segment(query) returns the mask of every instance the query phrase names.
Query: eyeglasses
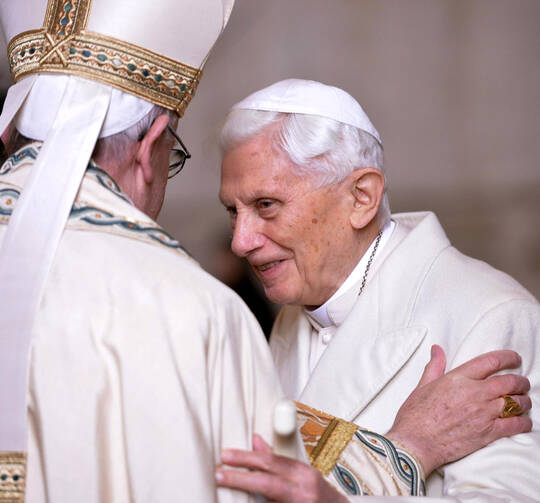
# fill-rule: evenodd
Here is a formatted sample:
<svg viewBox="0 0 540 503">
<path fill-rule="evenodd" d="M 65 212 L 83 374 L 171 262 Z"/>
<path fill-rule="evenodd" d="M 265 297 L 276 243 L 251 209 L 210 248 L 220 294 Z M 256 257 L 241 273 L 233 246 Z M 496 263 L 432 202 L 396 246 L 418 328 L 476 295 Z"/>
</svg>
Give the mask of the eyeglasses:
<svg viewBox="0 0 540 503">
<path fill-rule="evenodd" d="M 168 179 L 172 178 L 180 172 L 183 168 L 186 160 L 191 158 L 191 155 L 179 136 L 170 126 L 166 126 L 168 130 L 179 144 L 181 148 L 176 147 L 171 150 L 169 163 Z"/>
</svg>

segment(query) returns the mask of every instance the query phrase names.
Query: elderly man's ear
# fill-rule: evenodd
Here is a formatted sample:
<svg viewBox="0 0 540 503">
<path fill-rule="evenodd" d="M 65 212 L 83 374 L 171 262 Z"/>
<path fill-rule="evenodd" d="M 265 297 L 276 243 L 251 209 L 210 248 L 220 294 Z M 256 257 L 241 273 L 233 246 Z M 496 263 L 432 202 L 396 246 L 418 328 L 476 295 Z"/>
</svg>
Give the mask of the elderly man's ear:
<svg viewBox="0 0 540 503">
<path fill-rule="evenodd" d="M 136 167 L 142 174 L 145 183 L 149 184 L 153 181 L 152 158 L 153 154 L 160 136 L 166 128 L 169 122 L 169 116 L 166 114 L 162 114 L 155 119 L 148 131 L 140 141 L 138 147 L 135 160 L 136 162 Z"/>
<path fill-rule="evenodd" d="M 382 200 L 385 184 L 384 175 L 378 170 L 374 168 L 368 167 L 355 170 L 348 178 L 353 198 L 353 206 L 350 216 L 350 223 L 354 229 L 362 229 L 372 222 L 375 218 Z"/>
</svg>

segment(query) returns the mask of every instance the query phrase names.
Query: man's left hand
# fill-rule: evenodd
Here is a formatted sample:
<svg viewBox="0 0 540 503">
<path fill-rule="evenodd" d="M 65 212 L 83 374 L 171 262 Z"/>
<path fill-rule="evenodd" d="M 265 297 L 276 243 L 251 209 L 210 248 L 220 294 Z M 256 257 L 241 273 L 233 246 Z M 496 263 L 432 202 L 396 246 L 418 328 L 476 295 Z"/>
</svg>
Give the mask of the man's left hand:
<svg viewBox="0 0 540 503">
<path fill-rule="evenodd" d="M 331 486 L 316 469 L 305 463 L 273 454 L 270 446 L 259 435 L 253 435 L 253 451 L 233 450 L 235 449 L 224 450 L 222 454 L 222 462 L 227 465 L 242 468 L 246 468 L 251 471 L 228 470 L 221 467 L 216 470 L 216 481 L 218 486 L 242 490 L 252 493 L 263 495 L 272 502 L 289 503 L 346 503 L 348 499 Z"/>
</svg>

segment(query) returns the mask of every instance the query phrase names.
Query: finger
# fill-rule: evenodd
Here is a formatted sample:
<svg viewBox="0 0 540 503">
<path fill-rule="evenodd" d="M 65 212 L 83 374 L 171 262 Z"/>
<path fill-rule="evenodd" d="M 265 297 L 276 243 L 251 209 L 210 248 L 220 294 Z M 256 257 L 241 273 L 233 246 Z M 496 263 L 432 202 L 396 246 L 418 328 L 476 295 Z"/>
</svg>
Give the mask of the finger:
<svg viewBox="0 0 540 503">
<path fill-rule="evenodd" d="M 488 392 L 494 397 L 506 395 L 512 395 L 514 394 L 519 395 L 527 393 L 530 389 L 530 383 L 529 379 L 523 376 L 515 374 L 506 374 L 489 377 L 485 382 L 487 387 L 486 390 Z"/>
<path fill-rule="evenodd" d="M 521 357 L 515 351 L 509 350 L 499 350 L 483 354 L 465 363 L 450 372 L 455 373 L 460 373 L 466 377 L 477 379 L 483 379 L 501 370 L 515 368 L 519 367 L 521 363 Z"/>
<path fill-rule="evenodd" d="M 215 479 L 216 477 L 216 484 L 220 487 L 226 487 L 263 495 L 267 498 L 279 501 L 286 501 L 290 500 L 289 495 L 292 489 L 290 484 L 287 480 L 265 472 L 250 472 L 234 470 L 220 469 L 216 470 Z"/>
<path fill-rule="evenodd" d="M 227 449 L 222 452 L 221 460 L 226 465 L 245 468 L 252 470 L 262 471 L 284 476 L 288 474 L 299 465 L 305 464 L 286 457 L 276 455 L 271 453 L 256 451 L 248 451 L 232 449 Z"/>
<path fill-rule="evenodd" d="M 431 358 L 425 367 L 424 371 L 419 382 L 417 386 L 418 388 L 423 386 L 431 382 L 440 377 L 444 374 L 446 363 L 446 359 L 444 351 L 441 346 L 437 345 L 433 345 L 431 348 Z"/>
<path fill-rule="evenodd" d="M 518 404 L 521 410 L 521 414 L 522 414 L 528 411 L 532 408 L 532 403 L 530 397 L 527 395 L 508 395 Z M 494 400 L 497 413 L 497 417 L 500 417 L 506 402 L 505 403 L 504 397 L 500 397 Z"/>
<path fill-rule="evenodd" d="M 502 412 L 505 405 L 504 397 L 500 396 L 492 400 L 491 400 L 483 406 L 483 411 L 488 414 L 488 417 L 490 417 L 494 420 L 501 418 L 506 419 L 501 417 Z M 520 406 L 522 415 L 531 409 L 532 405 L 531 399 L 526 395 L 508 395 Z"/>
<path fill-rule="evenodd" d="M 265 442 L 263 438 L 259 435 L 257 434 L 253 434 L 252 440 L 253 448 L 254 451 L 265 452 L 270 454 L 273 452 L 271 446 Z"/>
<path fill-rule="evenodd" d="M 532 429 L 532 420 L 527 416 L 515 416 L 508 418 L 499 418 L 495 420 L 492 432 L 492 437 L 490 442 L 501 437 L 510 437 L 517 434 L 530 432 Z"/>
</svg>

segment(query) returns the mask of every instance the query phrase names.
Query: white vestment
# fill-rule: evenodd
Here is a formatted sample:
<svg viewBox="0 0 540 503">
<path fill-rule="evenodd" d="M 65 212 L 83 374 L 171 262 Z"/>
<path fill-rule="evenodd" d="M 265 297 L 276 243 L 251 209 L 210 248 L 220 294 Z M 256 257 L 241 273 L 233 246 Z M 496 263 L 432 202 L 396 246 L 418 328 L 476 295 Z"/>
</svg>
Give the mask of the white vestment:
<svg viewBox="0 0 540 503">
<path fill-rule="evenodd" d="M 281 311 L 271 335 L 271 347 L 285 393 L 308 405 L 375 431 L 384 432 L 389 430 L 400 406 L 416 385 L 429 358 L 432 344 L 440 344 L 447 354 L 447 369 L 451 369 L 480 354 L 494 349 L 514 349 L 522 355 L 522 365 L 517 371 L 531 380 L 533 432 L 501 439 L 482 449 L 433 473 L 427 482 L 427 501 L 459 501 L 471 503 L 538 501 L 540 494 L 540 361 L 538 357 L 540 340 L 540 309 L 537 300 L 510 277 L 482 262 L 464 256 L 451 246 L 438 221 L 432 213 L 413 213 L 392 216 L 397 224 L 389 241 L 372 264 L 366 287 L 355 303 L 350 313 L 336 331 L 304 387 L 300 379 L 308 365 L 312 326 L 301 306 L 286 306 Z"/>
<path fill-rule="evenodd" d="M 252 501 L 254 496 L 227 489 L 216 489 L 214 472 L 223 448 L 250 448 L 253 431 L 272 441 L 272 409 L 282 394 L 268 348 L 256 320 L 236 294 L 201 269 L 166 232 L 133 205 L 105 172 L 90 164 L 58 249 L 35 323 L 31 353 L 28 402 L 29 410 L 27 502 L 165 502 L 169 501 L 212 502 Z M 0 168 L 0 225 L 0 240 L 40 144 L 35 143 L 23 149 Z"/>
<path fill-rule="evenodd" d="M 142 501 L 246 502 L 255 499 L 246 493 L 222 488 L 215 490 L 214 471 L 223 448 L 251 449 L 251 433 L 259 433 L 271 444 L 273 410 L 282 393 L 268 347 L 254 317 L 235 293 L 203 271 L 181 248 L 178 242 L 137 209 L 107 174 L 92 163 L 87 170 L 56 255 L 36 321 L 31 354 L 28 402 L 29 424 L 26 502 L 115 502 Z M 385 447 L 352 445 L 344 453 L 364 482 L 380 494 L 397 494 L 424 482 L 404 474 L 399 462 L 386 454 L 394 447 L 380 436 Z M 41 144 L 37 141 L 21 149 L 0 168 L 0 242 Z M 0 466 L 0 495 L 13 489 L 8 466 Z M 399 451 L 412 470 L 416 465 L 406 452 Z M 304 448 L 297 444 L 297 458 L 305 460 Z"/>
</svg>

